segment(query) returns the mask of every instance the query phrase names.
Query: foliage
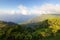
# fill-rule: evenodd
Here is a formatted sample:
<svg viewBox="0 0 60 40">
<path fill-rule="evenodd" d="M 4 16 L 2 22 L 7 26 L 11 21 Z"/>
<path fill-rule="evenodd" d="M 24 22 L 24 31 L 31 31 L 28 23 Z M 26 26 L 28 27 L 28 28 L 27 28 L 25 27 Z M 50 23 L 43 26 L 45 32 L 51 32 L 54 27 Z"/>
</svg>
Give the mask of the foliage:
<svg viewBox="0 0 60 40">
<path fill-rule="evenodd" d="M 36 23 L 32 25 L 27 25 L 29 24 L 23 25 L 25 24 L 21 25 L 17 24 L 12 25 L 5 23 L 7 22 L 3 23 L 5 22 L 1 23 L 3 22 L 0 23 L 2 25 L 0 26 L 4 25 L 4 27 L 1 27 L 0 30 L 0 40 L 59 40 L 60 38 L 59 39 L 60 35 L 60 18 L 49 18 L 49 19 L 42 21 L 38 23 Z"/>
</svg>

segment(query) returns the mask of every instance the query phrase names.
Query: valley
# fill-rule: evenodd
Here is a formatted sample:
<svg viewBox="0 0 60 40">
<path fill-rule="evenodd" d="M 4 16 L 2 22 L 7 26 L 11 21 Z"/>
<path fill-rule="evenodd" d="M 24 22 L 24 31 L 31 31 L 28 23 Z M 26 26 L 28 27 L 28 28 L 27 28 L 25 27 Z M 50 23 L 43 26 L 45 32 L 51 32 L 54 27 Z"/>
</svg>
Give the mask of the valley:
<svg viewBox="0 0 60 40">
<path fill-rule="evenodd" d="M 31 20 L 28 20 L 27 22 L 24 22 L 23 24 L 17 24 L 12 22 L 5 22 L 5 21 L 0 21 L 0 40 L 60 40 L 60 17 L 56 15 L 43 15 L 39 17 L 37 17 Z M 33 21 L 33 23 L 31 21 Z M 37 19 L 39 19 L 37 20 Z M 38 21 L 38 20 L 40 20 Z M 29 22 L 28 22 L 29 21 Z"/>
</svg>

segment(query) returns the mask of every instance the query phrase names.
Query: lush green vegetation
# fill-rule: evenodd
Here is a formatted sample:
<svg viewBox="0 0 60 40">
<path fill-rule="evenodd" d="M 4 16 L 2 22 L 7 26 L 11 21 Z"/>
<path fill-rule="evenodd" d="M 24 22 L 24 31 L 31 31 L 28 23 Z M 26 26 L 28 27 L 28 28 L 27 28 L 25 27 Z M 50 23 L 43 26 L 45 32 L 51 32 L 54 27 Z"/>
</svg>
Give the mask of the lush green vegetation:
<svg viewBox="0 0 60 40">
<path fill-rule="evenodd" d="M 60 18 L 50 18 L 48 19 L 47 19 L 41 22 L 32 24 L 33 25 L 29 24 L 21 24 L 23 25 L 14 24 L 12 25 L 10 21 L 10 23 L 4 22 L 0 22 L 0 40 L 60 40 Z"/>
</svg>

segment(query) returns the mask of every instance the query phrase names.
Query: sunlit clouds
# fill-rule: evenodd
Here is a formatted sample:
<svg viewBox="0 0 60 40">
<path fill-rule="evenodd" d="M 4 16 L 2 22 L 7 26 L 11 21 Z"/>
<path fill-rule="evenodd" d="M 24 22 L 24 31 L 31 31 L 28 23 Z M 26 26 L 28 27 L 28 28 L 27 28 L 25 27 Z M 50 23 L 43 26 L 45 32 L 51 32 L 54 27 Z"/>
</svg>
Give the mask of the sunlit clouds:
<svg viewBox="0 0 60 40">
<path fill-rule="evenodd" d="M 17 8 L 19 10 L 18 12 L 16 10 L 12 9 L 12 10 L 0 10 L 0 14 L 23 14 L 23 15 L 32 15 L 33 13 L 34 15 L 39 15 L 39 14 L 60 14 L 60 5 L 59 4 L 44 4 L 40 6 L 32 6 L 32 8 L 30 8 L 23 5 L 19 5 L 19 6 L 17 6 Z M 32 9 L 33 8 L 33 9 Z"/>
</svg>

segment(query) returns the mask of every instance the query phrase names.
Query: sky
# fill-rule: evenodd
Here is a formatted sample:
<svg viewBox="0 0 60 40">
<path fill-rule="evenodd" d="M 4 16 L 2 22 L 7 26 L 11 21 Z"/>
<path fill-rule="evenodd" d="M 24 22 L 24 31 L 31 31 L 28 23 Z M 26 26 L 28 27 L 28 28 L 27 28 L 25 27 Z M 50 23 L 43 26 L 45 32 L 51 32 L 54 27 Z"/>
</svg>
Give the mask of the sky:
<svg viewBox="0 0 60 40">
<path fill-rule="evenodd" d="M 60 11 L 60 0 L 0 0 L 0 15 L 3 14 L 8 14 L 12 15 L 17 14 L 30 15 L 35 15 L 44 14 L 48 14 L 52 13 L 57 14 L 58 13 L 59 15 Z"/>
</svg>

